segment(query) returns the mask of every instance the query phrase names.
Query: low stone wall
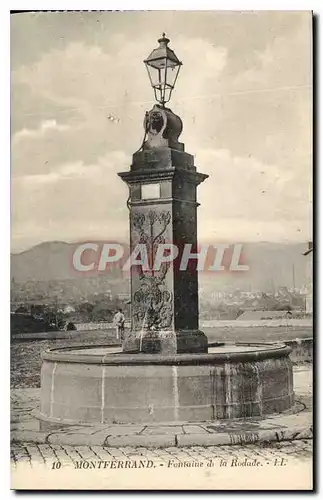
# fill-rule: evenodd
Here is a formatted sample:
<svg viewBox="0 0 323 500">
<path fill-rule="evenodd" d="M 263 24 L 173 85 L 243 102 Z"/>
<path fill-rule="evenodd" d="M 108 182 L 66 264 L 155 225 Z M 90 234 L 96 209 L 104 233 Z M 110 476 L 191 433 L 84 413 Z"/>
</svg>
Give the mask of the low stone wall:
<svg viewBox="0 0 323 500">
<path fill-rule="evenodd" d="M 80 342 L 85 343 L 90 340 L 95 340 L 106 339 L 106 338 L 110 339 L 115 337 L 113 328 L 112 336 L 108 330 L 99 329 L 101 330 L 64 331 L 45 332 L 35 333 L 17 334 L 12 336 L 12 341 L 16 341 L 49 340 L 77 340 Z"/>
<path fill-rule="evenodd" d="M 228 328 L 267 327 L 305 327 L 310 328 L 314 325 L 312 319 L 292 319 L 281 318 L 277 319 L 255 320 L 200 320 L 199 325 L 199 329 L 208 328 L 213 328 L 217 327 L 222 328 Z M 75 325 L 78 331 L 89 330 L 98 330 L 114 328 L 113 322 L 99 322 L 95 323 L 76 323 Z M 125 327 L 130 329 L 130 321 L 125 321 Z"/>
<path fill-rule="evenodd" d="M 84 334 L 87 332 L 67 331 L 53 331 L 55 332 L 49 331 L 51 332 L 28 333 L 20 334 L 16 334 L 12 336 L 12 340 L 58 340 L 79 338 L 80 339 L 84 339 Z"/>
<path fill-rule="evenodd" d="M 77 323 L 75 324 L 77 331 L 92 330 L 101 330 L 113 328 L 114 326 L 112 322 L 99 322 L 97 323 Z"/>
<path fill-rule="evenodd" d="M 201 330 L 203 327 L 210 328 L 216 327 L 225 328 L 238 328 L 261 327 L 287 327 L 285 328 L 294 327 L 312 327 L 313 323 L 312 319 L 295 319 L 279 318 L 281 319 L 249 320 L 202 320 L 199 322 Z"/>
</svg>

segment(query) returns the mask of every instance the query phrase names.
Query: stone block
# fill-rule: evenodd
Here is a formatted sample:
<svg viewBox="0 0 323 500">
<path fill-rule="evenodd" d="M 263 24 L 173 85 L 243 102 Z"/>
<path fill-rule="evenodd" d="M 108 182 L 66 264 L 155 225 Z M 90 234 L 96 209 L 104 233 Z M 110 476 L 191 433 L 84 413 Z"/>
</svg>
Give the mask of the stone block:
<svg viewBox="0 0 323 500">
<path fill-rule="evenodd" d="M 183 425 L 184 433 L 185 434 L 209 434 L 209 433 L 206 429 L 201 426 L 197 425 Z"/>
<path fill-rule="evenodd" d="M 49 435 L 47 442 L 53 445 L 58 445 L 81 446 L 103 446 L 106 440 L 107 435 L 106 432 L 92 433 L 73 433 L 61 431 Z"/>
<path fill-rule="evenodd" d="M 160 425 L 156 425 L 154 426 L 148 426 L 143 430 L 142 435 L 173 435 L 184 434 L 184 432 L 182 426 L 166 425 L 164 426 Z"/>
<path fill-rule="evenodd" d="M 106 442 L 106 446 L 125 447 L 123 446 L 139 447 L 139 446 L 151 448 L 159 448 L 164 447 L 175 446 L 176 444 L 175 436 L 162 434 L 160 435 L 139 435 L 117 436 L 109 436 Z"/>
<path fill-rule="evenodd" d="M 179 447 L 202 446 L 207 446 L 228 445 L 232 443 L 230 439 L 229 434 L 225 433 L 219 434 L 206 434 L 198 433 L 196 434 L 191 434 L 181 435 L 177 437 L 177 444 Z"/>
</svg>

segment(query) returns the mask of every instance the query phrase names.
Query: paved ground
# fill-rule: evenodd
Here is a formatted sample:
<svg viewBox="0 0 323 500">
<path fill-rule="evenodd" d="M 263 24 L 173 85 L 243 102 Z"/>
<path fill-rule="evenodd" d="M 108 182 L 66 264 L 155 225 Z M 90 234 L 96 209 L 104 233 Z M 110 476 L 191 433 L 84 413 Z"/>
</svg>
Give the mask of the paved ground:
<svg viewBox="0 0 323 500">
<path fill-rule="evenodd" d="M 32 388 L 40 387 L 41 352 L 52 347 L 84 345 L 91 345 L 95 344 L 102 345 L 115 342 L 115 337 L 114 330 L 101 331 L 76 332 L 74 340 L 45 340 L 13 341 L 11 345 L 11 388 Z M 241 328 L 237 327 L 229 327 L 204 328 L 203 330 L 208 337 L 209 342 L 221 341 L 232 342 L 262 342 L 275 342 L 306 338 L 312 338 L 312 327 L 307 326 L 299 327 L 294 327 L 270 327 L 266 328 L 260 327 Z"/>
<path fill-rule="evenodd" d="M 99 461 L 107 461 L 150 460 L 159 464 L 169 465 L 169 460 L 177 464 L 189 461 L 206 461 L 210 459 L 222 459 L 230 461 L 237 459 L 241 461 L 246 459 L 251 460 L 258 459 L 261 463 L 272 464 L 283 459 L 288 462 L 294 459 L 302 460 L 306 463 L 310 463 L 312 458 L 312 440 L 298 440 L 293 442 L 275 443 L 269 443 L 265 445 L 224 446 L 217 447 L 213 446 L 207 447 L 196 446 L 180 448 L 172 447 L 160 449 L 150 449 L 142 447 L 126 447 L 116 448 L 112 447 L 90 446 L 47 445 L 43 444 L 37 445 L 30 443 L 13 443 L 11 447 L 11 461 L 14 468 L 27 465 L 31 467 L 41 464 L 51 467 L 54 462 L 60 462 L 65 466 L 76 467 L 76 462 L 85 461 L 94 461 L 97 465 Z"/>
</svg>

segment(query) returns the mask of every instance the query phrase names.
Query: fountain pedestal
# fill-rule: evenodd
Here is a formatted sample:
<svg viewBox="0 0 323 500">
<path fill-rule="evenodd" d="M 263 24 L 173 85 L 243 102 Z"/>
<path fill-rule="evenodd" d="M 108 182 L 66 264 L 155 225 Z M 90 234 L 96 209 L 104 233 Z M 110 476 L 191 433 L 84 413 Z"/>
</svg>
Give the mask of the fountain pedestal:
<svg viewBox="0 0 323 500">
<path fill-rule="evenodd" d="M 146 116 L 145 122 L 146 138 L 141 150 L 134 154 L 130 171 L 118 174 L 129 187 L 128 205 L 130 213 L 130 248 L 136 257 L 141 259 L 142 266 L 131 266 L 131 327 L 126 336 L 123 348 L 124 352 L 141 352 L 166 354 L 207 352 L 207 337 L 198 329 L 198 278 L 196 258 L 188 259 L 187 265 L 182 259 L 184 250 L 193 254 L 197 252 L 197 204 L 196 194 L 197 186 L 209 176 L 196 172 L 193 156 L 184 151 L 184 144 L 177 141 L 182 129 L 182 123 L 180 118 L 167 108 L 156 105 Z M 167 256 L 173 251 L 179 254 L 167 262 Z M 140 255 L 135 252 L 142 248 Z"/>
</svg>

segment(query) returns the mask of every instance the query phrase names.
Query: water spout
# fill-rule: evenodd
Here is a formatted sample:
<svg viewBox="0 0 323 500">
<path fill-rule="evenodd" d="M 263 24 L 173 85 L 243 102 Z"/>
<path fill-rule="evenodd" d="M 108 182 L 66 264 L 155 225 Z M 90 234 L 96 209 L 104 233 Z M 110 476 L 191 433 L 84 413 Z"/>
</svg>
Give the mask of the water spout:
<svg viewBox="0 0 323 500">
<path fill-rule="evenodd" d="M 139 352 L 142 352 L 142 344 L 144 332 L 145 325 L 147 317 L 148 312 L 148 308 L 147 308 L 143 319 L 142 326 L 140 333 L 139 342 Z"/>
</svg>

